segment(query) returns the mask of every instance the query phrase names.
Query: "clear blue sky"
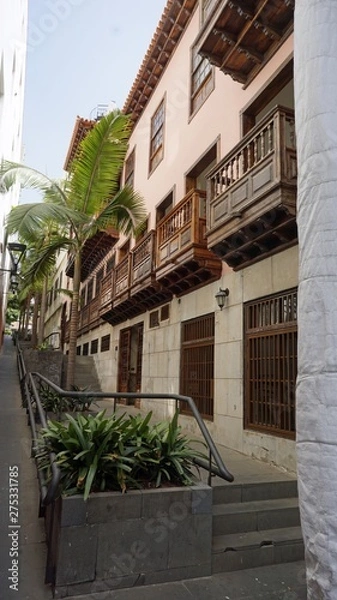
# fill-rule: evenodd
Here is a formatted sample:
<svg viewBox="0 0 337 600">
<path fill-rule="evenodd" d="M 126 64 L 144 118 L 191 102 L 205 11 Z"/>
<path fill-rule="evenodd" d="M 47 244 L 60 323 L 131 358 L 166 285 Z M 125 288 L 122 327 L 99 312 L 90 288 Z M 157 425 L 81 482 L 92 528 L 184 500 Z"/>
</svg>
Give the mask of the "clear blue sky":
<svg viewBox="0 0 337 600">
<path fill-rule="evenodd" d="M 63 166 L 77 114 L 88 119 L 97 104 L 108 104 L 113 101 L 121 108 L 124 103 L 166 4 L 165 0 L 29 0 L 29 22 L 24 124 L 23 138 L 25 163 L 57 178 L 63 176 Z"/>
</svg>

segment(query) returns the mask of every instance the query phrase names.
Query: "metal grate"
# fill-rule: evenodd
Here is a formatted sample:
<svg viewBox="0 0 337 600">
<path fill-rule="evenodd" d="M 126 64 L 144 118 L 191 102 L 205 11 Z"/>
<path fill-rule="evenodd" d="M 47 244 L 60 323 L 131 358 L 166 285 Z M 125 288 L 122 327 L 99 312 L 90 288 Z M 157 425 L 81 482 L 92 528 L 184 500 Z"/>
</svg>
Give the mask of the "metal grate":
<svg viewBox="0 0 337 600">
<path fill-rule="evenodd" d="M 149 316 L 149 327 L 151 328 L 155 327 L 159 325 L 159 312 L 158 310 L 154 310 L 156 311 L 151 312 Z"/>
<path fill-rule="evenodd" d="M 169 312 L 170 307 L 168 303 L 161 308 L 160 317 L 160 319 L 161 321 L 169 319 L 170 310 Z"/>
<path fill-rule="evenodd" d="M 109 351 L 110 349 L 110 334 L 104 336 L 102 336 L 101 341 L 100 351 L 102 352 Z"/>
<path fill-rule="evenodd" d="M 96 354 L 98 351 L 98 339 L 95 339 L 91 341 L 91 345 L 90 352 L 92 354 Z"/>
<path fill-rule="evenodd" d="M 181 361 L 180 393 L 184 395 L 191 396 L 195 402 L 199 411 L 204 418 L 213 418 L 213 393 L 214 371 L 214 314 L 210 314 L 199 318 L 188 321 L 182 324 Z M 185 406 L 181 406 L 181 413 L 190 414 L 190 411 Z"/>
<path fill-rule="evenodd" d="M 297 372 L 297 290 L 291 290 L 284 293 L 265 298 L 245 306 L 245 340 L 246 350 L 245 359 L 246 363 L 245 376 L 245 427 L 255 429 L 294 438 L 295 430 L 295 388 Z"/>
</svg>

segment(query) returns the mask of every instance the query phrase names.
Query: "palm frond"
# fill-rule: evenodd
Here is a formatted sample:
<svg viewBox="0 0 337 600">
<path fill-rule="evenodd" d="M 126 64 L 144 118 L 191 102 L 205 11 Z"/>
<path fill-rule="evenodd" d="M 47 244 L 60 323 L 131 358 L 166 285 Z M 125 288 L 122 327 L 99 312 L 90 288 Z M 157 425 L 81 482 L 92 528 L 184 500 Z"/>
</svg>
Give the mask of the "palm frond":
<svg viewBox="0 0 337 600">
<path fill-rule="evenodd" d="M 129 186 L 126 186 L 118 191 L 114 197 L 101 212 L 96 218 L 95 224 L 98 230 L 104 230 L 108 227 L 116 227 L 121 232 L 127 235 L 137 232 L 137 230 L 145 221 L 147 214 L 144 202 L 141 196 Z"/>
<path fill-rule="evenodd" d="M 130 118 L 118 111 L 113 111 L 101 119 L 82 141 L 78 155 L 73 161 L 71 169 L 70 191 L 71 206 L 88 215 L 100 212 L 107 201 L 117 190 L 119 186 L 119 179 L 127 149 L 131 126 Z"/>
<path fill-rule="evenodd" d="M 39 203 L 32 203 L 28 204 L 22 204 L 17 206 L 12 209 L 7 218 L 6 227 L 9 234 L 18 233 L 21 238 L 28 242 L 34 242 L 39 239 L 39 234 L 43 239 L 45 228 L 49 224 L 53 223 L 64 225 L 65 219 L 68 219 L 70 223 L 78 223 L 81 219 L 81 215 L 64 206 L 60 206 L 55 204 Z"/>
<path fill-rule="evenodd" d="M 53 190 L 54 195 L 64 202 L 66 198 L 61 185 L 44 174 L 35 169 L 26 166 L 19 163 L 3 160 L 0 166 L 0 179 L 1 189 L 4 191 L 8 191 L 13 184 L 20 183 L 25 188 L 37 189 L 42 192 L 43 195 Z"/>
<path fill-rule="evenodd" d="M 75 243 L 73 239 L 61 237 L 48 243 L 47 243 L 41 247 L 35 260 L 33 260 L 25 275 L 25 278 L 32 283 L 43 278 L 48 276 L 55 265 L 57 251 L 73 247 Z"/>
</svg>

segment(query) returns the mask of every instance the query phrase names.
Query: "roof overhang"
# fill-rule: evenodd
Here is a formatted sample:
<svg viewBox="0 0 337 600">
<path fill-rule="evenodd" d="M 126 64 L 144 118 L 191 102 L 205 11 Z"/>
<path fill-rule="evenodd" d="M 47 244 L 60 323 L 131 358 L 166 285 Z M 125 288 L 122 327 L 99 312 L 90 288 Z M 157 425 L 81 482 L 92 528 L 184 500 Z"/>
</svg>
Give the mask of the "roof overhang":
<svg viewBox="0 0 337 600">
<path fill-rule="evenodd" d="M 197 4 L 199 0 L 168 0 L 168 1 L 143 61 L 123 107 L 123 112 L 132 116 L 134 122 L 138 121 L 154 90 L 180 39 L 183 34 Z"/>
<path fill-rule="evenodd" d="M 220 68 L 222 72 L 229 75 L 244 86 L 248 85 L 283 43 L 293 30 L 295 0 L 218 0 L 214 6 L 200 33 L 197 43 L 198 53 L 208 58 L 211 63 Z"/>
</svg>

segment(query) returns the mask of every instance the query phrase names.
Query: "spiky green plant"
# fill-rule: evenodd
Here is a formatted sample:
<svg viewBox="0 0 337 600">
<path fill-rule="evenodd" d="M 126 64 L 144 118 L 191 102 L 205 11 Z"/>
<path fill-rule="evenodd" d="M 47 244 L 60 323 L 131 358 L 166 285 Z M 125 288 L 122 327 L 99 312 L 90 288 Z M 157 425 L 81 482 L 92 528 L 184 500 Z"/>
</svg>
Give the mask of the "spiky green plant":
<svg viewBox="0 0 337 600">
<path fill-rule="evenodd" d="M 130 417 L 125 414 L 119 417 L 114 415 L 109 417 L 103 411 L 94 416 L 78 414 L 76 418 L 68 414 L 66 422 L 48 421 L 48 427 L 42 430 L 42 441 L 38 454 L 39 466 L 47 472 L 47 479 L 50 474 L 49 452 L 55 452 L 55 460 L 61 471 L 61 489 L 64 494 L 83 493 L 86 500 L 91 492 L 118 489 L 124 492 L 128 489 L 144 487 L 158 487 L 168 482 L 174 485 L 189 485 L 193 483 L 193 459 L 205 455 L 191 447 L 191 442 L 181 431 L 178 421 L 178 411 L 170 423 L 165 421 L 152 425 L 150 423 L 152 412 L 145 416 Z"/>
</svg>

